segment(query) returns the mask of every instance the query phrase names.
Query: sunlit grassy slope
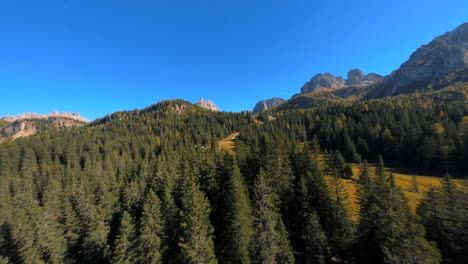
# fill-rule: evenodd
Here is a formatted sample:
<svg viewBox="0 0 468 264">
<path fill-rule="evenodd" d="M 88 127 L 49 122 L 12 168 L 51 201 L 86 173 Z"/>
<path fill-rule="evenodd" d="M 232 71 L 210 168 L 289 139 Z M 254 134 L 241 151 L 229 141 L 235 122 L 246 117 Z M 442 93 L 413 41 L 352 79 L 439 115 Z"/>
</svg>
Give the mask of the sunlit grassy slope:
<svg viewBox="0 0 468 264">
<path fill-rule="evenodd" d="M 408 199 L 408 203 L 412 210 L 414 211 L 422 198 L 424 193 L 428 191 L 432 187 L 439 187 L 441 184 L 441 178 L 421 175 L 414 175 L 418 184 L 418 192 L 415 192 L 413 185 L 413 174 L 410 172 L 406 172 L 395 169 L 387 169 L 394 175 L 396 184 L 403 192 Z M 343 180 L 344 185 L 349 199 L 349 206 L 353 219 L 358 220 L 359 207 L 357 197 L 357 178 L 360 172 L 360 167 L 356 164 L 352 165 L 354 177 L 350 180 Z M 369 164 L 369 170 L 372 174 L 375 170 L 375 166 Z M 331 183 L 331 176 L 326 176 L 327 183 Z M 462 181 L 456 180 L 458 184 L 462 185 Z"/>
<path fill-rule="evenodd" d="M 437 187 L 441 186 L 441 182 L 442 178 L 439 178 L 431 176 L 421 175 L 417 175 L 410 171 L 392 168 L 387 169 L 394 175 L 396 184 L 403 192 L 408 199 L 410 206 L 414 211 L 425 193 L 432 187 Z M 357 203 L 355 192 L 356 192 L 356 187 L 350 185 L 356 185 L 355 181 L 349 180 L 346 185 L 350 198 L 351 202 L 355 204 Z M 360 167 L 356 163 L 352 165 L 354 177 L 356 180 L 360 172 Z M 417 183 L 418 188 L 418 192 L 414 191 L 413 176 L 415 176 Z M 369 164 L 369 169 L 372 174 L 375 170 L 375 166 Z M 457 185 L 463 186 L 463 181 L 459 180 L 454 180 Z M 356 205 L 352 208 L 358 210 L 358 206 Z"/>
<path fill-rule="evenodd" d="M 235 154 L 235 144 L 234 140 L 241 134 L 238 132 L 236 132 L 229 135 L 229 136 L 221 140 L 220 140 L 218 145 L 220 149 L 223 149 L 232 154 Z"/>
<path fill-rule="evenodd" d="M 408 199 L 409 205 L 413 210 L 415 210 L 423 196 L 431 187 L 440 187 L 442 178 L 424 175 L 418 175 L 408 170 L 392 168 L 386 170 L 394 175 L 396 184 L 403 192 Z M 352 164 L 353 175 L 354 175 L 353 179 L 343 181 L 349 200 L 349 208 L 352 214 L 353 219 L 357 220 L 359 209 L 357 198 L 357 185 L 356 181 L 360 172 L 360 166 L 357 164 Z M 235 153 L 235 138 L 239 136 L 239 132 L 236 132 L 219 141 L 219 148 L 227 151 L 233 154 Z M 328 159 L 328 155 L 321 154 L 318 158 L 321 167 L 325 169 Z M 418 187 L 418 192 L 415 191 L 413 187 L 413 175 L 415 175 Z M 375 165 L 369 164 L 369 172 L 374 173 L 375 169 Z M 454 180 L 458 186 L 464 186 L 463 180 Z M 325 176 L 327 183 L 331 183 L 331 176 Z"/>
</svg>

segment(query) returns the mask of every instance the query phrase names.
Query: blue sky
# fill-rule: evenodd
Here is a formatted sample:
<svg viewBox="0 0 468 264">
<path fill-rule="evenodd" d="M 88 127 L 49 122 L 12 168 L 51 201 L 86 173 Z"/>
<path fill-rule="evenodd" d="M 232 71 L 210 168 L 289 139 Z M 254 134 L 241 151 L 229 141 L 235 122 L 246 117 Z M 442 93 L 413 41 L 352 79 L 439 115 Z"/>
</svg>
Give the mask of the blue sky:
<svg viewBox="0 0 468 264">
<path fill-rule="evenodd" d="M 0 116 L 30 112 L 47 113 L 53 110 L 79 112 L 90 120 L 120 110 L 128 110 L 144 107 L 164 99 L 181 98 L 194 102 L 200 97 L 213 100 L 223 111 L 237 111 L 251 109 L 258 100 L 277 96 L 287 98 L 300 91 L 301 86 L 317 73 L 326 72 L 344 76 L 350 68 L 360 68 L 366 73 L 373 72 L 388 74 L 406 60 L 415 49 L 468 20 L 468 0 L 384 1 L 293 1 L 279 1 L 161 0 L 0 0 Z"/>
</svg>

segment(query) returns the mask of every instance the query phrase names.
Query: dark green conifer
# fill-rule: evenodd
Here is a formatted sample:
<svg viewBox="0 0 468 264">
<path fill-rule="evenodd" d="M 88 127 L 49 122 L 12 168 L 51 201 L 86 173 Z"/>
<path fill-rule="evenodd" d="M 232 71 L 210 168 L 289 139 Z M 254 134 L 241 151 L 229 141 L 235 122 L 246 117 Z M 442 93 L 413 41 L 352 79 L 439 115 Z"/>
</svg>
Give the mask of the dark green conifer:
<svg viewBox="0 0 468 264">
<path fill-rule="evenodd" d="M 136 253 L 137 253 L 136 260 L 140 263 L 146 263 L 151 264 L 162 263 L 162 256 L 164 253 L 165 248 L 162 243 L 164 236 L 164 223 L 162 219 L 161 207 L 161 203 L 158 197 L 151 189 L 147 195 L 144 202 L 143 211 L 140 223 L 140 235 L 138 238 Z"/>
<path fill-rule="evenodd" d="M 213 233 L 213 228 L 209 219 L 211 208 L 208 200 L 205 195 L 200 189 L 198 184 L 193 177 L 188 176 L 184 185 L 184 192 L 181 201 L 182 202 L 181 215 L 179 245 L 181 249 L 181 257 L 185 263 L 218 263 L 214 252 Z"/>
<path fill-rule="evenodd" d="M 129 264 L 134 263 L 136 255 L 135 254 L 135 229 L 132 218 L 128 212 L 124 211 L 121 219 L 119 231 L 117 237 L 115 241 L 115 246 L 112 259 L 113 263 L 125 264 Z"/>
<path fill-rule="evenodd" d="M 224 235 L 223 233 L 224 240 L 222 252 L 223 258 L 223 262 L 228 263 L 251 263 L 251 249 L 254 232 L 253 227 L 253 219 L 251 206 L 248 191 L 238 166 L 232 158 L 228 158 L 230 164 L 226 164 L 230 170 L 228 173 L 228 180 L 225 191 L 226 193 L 225 199 L 226 209 L 226 218 L 225 222 L 226 228 Z"/>
<path fill-rule="evenodd" d="M 254 241 L 254 263 L 260 263 L 264 264 L 269 263 L 290 263 L 293 261 L 293 257 L 286 233 L 282 226 L 283 226 L 281 216 L 278 212 L 273 200 L 274 198 L 271 189 L 267 184 L 265 178 L 266 176 L 262 169 L 261 170 L 255 182 L 254 191 L 255 204 L 254 209 L 254 226 L 255 230 Z"/>
</svg>

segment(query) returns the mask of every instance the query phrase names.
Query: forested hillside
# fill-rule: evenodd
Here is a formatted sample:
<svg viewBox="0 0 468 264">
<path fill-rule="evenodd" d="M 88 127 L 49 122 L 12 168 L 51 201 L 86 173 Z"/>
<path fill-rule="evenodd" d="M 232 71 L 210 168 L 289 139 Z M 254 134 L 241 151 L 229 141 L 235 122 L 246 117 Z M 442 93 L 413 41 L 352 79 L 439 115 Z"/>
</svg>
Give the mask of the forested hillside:
<svg viewBox="0 0 468 264">
<path fill-rule="evenodd" d="M 331 101 L 315 108 L 262 113 L 256 122 L 248 112 L 232 113 L 212 112 L 181 100 L 164 101 L 141 110 L 114 113 L 86 126 L 61 130 L 50 129 L 29 137 L 0 145 L 0 263 L 313 263 L 465 263 L 468 259 L 468 192 L 453 183 L 448 173 L 442 178 L 442 187 L 428 191 L 414 215 L 391 173 L 385 170 L 382 155 L 386 162 L 438 173 L 441 177 L 446 171 L 459 178 L 468 174 L 468 84 L 457 84 L 438 91 L 355 102 L 349 100 Z M 357 182 L 358 186 L 359 216 L 352 219 L 346 191 L 341 178 L 349 178 L 350 168 L 346 162 L 362 163 Z M 235 151 L 230 153 L 218 148 L 219 141 L 235 132 L 240 132 L 235 139 Z M 334 153 L 334 157 L 326 167 L 319 160 L 320 153 Z M 333 177 L 330 188 L 326 186 L 325 172 Z M 365 160 L 376 163 L 376 171 L 369 169 Z"/>
</svg>

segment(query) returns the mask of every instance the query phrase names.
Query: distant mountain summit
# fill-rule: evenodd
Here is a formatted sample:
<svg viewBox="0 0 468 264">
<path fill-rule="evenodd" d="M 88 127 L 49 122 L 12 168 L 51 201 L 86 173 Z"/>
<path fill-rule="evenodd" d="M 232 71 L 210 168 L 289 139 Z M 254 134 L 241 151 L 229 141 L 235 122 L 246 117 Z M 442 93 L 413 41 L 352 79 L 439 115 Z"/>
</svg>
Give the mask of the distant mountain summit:
<svg viewBox="0 0 468 264">
<path fill-rule="evenodd" d="M 324 89 L 338 89 L 349 86 L 354 86 L 369 85 L 379 81 L 384 77 L 375 73 L 371 73 L 364 75 L 363 71 L 359 69 L 352 69 L 347 73 L 347 77 L 346 81 L 342 76 L 336 76 L 330 73 L 321 73 L 314 75 L 309 82 L 305 83 L 301 90 L 301 94 L 307 94 L 316 91 Z"/>
<path fill-rule="evenodd" d="M 271 98 L 267 100 L 263 100 L 258 102 L 255 106 L 252 112 L 252 114 L 256 114 L 266 110 L 270 108 L 281 104 L 285 102 L 285 100 L 281 98 L 275 97 L 276 98 Z"/>
<path fill-rule="evenodd" d="M 18 120 L 33 119 L 47 119 L 51 117 L 56 118 L 66 118 L 71 119 L 82 122 L 88 123 L 89 121 L 78 113 L 74 112 L 72 113 L 68 112 L 64 112 L 60 113 L 56 111 L 52 111 L 52 112 L 46 115 L 42 114 L 37 114 L 32 112 L 26 113 L 21 114 L 16 116 L 7 116 L 0 118 L 2 119 L 9 122 L 14 122 Z"/>
<path fill-rule="evenodd" d="M 206 101 L 202 98 L 201 98 L 194 104 L 196 105 L 209 110 L 217 112 L 217 111 L 221 111 L 220 110 L 211 100 Z"/>
<path fill-rule="evenodd" d="M 300 94 L 296 94 L 280 106 L 276 107 L 275 110 L 307 108 L 321 105 L 327 101 L 351 100 L 362 100 L 423 91 L 440 89 L 457 82 L 468 82 L 468 21 L 453 30 L 437 37 L 427 44 L 423 45 L 414 52 L 407 61 L 389 75 L 385 76 L 374 73 L 365 74 L 359 69 L 352 69 L 347 74 L 347 79 L 328 73 L 318 73 L 302 86 Z M 258 103 L 255 107 L 262 107 Z"/>
<path fill-rule="evenodd" d="M 461 25 L 454 30 L 437 37 L 429 43 L 420 47 L 396 70 L 387 76 L 383 76 L 373 73 L 364 75 L 362 71 L 358 69 L 353 69 L 348 72 L 346 81 L 340 76 L 335 76 L 329 73 L 325 73 L 317 74 L 301 88 L 301 94 L 307 94 L 318 90 L 327 89 L 338 89 L 353 86 L 369 86 L 368 94 L 366 98 L 373 98 L 414 92 L 419 90 L 430 89 L 439 89 L 451 83 L 459 81 L 468 81 L 468 22 Z"/>
</svg>

